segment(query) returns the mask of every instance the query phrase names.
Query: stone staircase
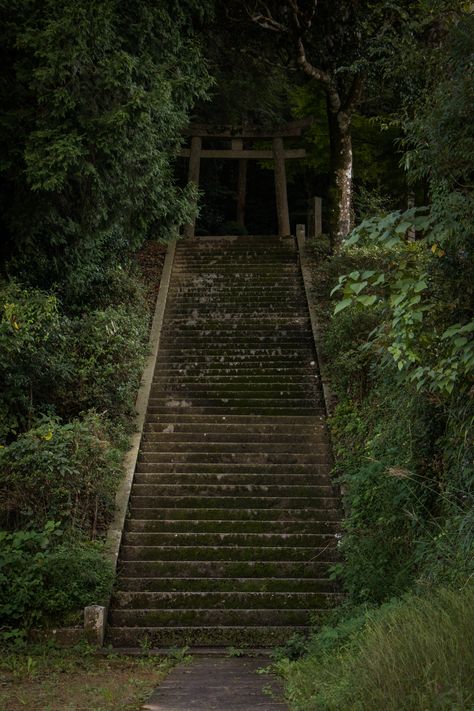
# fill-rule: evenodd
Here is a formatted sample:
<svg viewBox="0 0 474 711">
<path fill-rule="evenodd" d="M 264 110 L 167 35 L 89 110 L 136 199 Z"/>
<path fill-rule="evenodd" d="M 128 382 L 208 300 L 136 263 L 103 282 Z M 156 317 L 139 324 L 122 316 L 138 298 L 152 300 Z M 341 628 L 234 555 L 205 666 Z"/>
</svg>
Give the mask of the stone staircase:
<svg viewBox="0 0 474 711">
<path fill-rule="evenodd" d="M 117 587 L 110 609 L 107 642 L 119 647 L 195 645 L 200 646 L 266 646 L 285 641 L 292 633 L 306 630 L 312 614 L 325 612 L 339 596 L 328 576 L 328 568 L 335 560 L 340 503 L 330 479 L 330 452 L 325 425 L 325 414 L 307 305 L 294 240 L 274 237 L 202 238 L 177 245 L 154 378 L 119 559 Z"/>
</svg>

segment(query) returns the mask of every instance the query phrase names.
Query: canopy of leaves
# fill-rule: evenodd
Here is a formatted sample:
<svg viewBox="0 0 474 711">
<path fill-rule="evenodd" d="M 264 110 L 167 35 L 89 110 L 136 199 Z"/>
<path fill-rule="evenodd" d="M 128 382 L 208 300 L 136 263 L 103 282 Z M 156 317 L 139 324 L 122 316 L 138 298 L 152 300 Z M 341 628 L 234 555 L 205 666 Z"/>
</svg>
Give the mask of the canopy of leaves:
<svg viewBox="0 0 474 711">
<path fill-rule="evenodd" d="M 46 287 L 56 282 L 67 285 L 74 299 L 79 300 L 86 286 L 89 290 L 105 264 L 138 245 L 152 228 L 165 239 L 172 225 L 185 221 L 189 211 L 186 194 L 176 188 L 170 164 L 180 145 L 180 132 L 188 119 L 188 112 L 197 98 L 203 96 L 210 82 L 195 28 L 209 8 L 208 1 L 122 3 L 116 0 L 77 3 L 70 0 L 14 0 L 0 3 L 0 37 L 3 80 L 0 86 L 0 97 L 4 109 L 0 134 L 0 227 L 3 233 L 3 254 L 8 270 Z"/>
</svg>

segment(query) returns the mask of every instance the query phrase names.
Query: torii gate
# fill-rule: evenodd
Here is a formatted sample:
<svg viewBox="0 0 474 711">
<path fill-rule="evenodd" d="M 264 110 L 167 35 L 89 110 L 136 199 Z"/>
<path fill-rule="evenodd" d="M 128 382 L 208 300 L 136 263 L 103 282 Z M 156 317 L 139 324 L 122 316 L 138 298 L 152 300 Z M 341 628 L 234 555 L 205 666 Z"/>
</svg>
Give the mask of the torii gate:
<svg viewBox="0 0 474 711">
<path fill-rule="evenodd" d="M 306 127 L 311 124 L 311 119 L 303 119 L 267 129 L 249 125 L 239 127 L 227 126 L 212 126 L 208 124 L 193 124 L 183 133 L 191 138 L 191 149 L 181 149 L 179 156 L 189 158 L 188 181 L 199 187 L 200 164 L 201 158 L 226 159 L 239 159 L 238 195 L 237 202 L 237 222 L 244 226 L 245 214 L 247 159 L 274 160 L 274 165 L 276 202 L 279 236 L 287 236 L 291 233 L 288 206 L 285 160 L 307 157 L 305 149 L 284 149 L 283 137 L 298 137 Z M 244 140 L 249 140 L 273 139 L 272 150 L 250 149 L 244 148 Z M 206 138 L 230 140 L 230 148 L 218 149 L 203 149 L 202 142 Z M 185 237 L 194 237 L 195 231 L 195 220 L 184 228 Z"/>
</svg>

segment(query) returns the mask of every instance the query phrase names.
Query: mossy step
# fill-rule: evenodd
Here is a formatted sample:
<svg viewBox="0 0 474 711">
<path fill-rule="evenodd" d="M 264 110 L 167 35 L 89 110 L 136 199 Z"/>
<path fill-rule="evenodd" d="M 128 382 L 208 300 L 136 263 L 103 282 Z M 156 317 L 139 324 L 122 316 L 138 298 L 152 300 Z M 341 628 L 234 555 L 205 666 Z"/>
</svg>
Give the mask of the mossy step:
<svg viewBox="0 0 474 711">
<path fill-rule="evenodd" d="M 208 348 L 214 351 L 231 349 L 248 350 L 252 351 L 255 349 L 266 348 L 296 349 L 310 347 L 310 336 L 301 336 L 293 339 L 281 337 L 277 335 L 249 338 L 241 337 L 234 335 L 228 338 L 218 337 L 215 338 L 208 336 L 201 338 L 183 336 L 181 337 L 164 337 L 161 342 L 160 348 L 165 350 L 182 348 L 187 351 L 194 350 L 207 352 Z"/>
<path fill-rule="evenodd" d="M 210 320 L 220 319 L 224 322 L 241 317 L 244 315 L 248 318 L 260 319 L 264 319 L 271 323 L 276 313 L 281 317 L 289 318 L 305 313 L 306 305 L 302 308 L 301 304 L 288 304 L 290 303 L 280 304 L 270 303 L 251 306 L 247 304 L 245 308 L 232 302 L 228 304 L 217 303 L 202 304 L 197 308 L 196 303 L 186 305 L 179 305 L 173 306 L 168 304 L 166 312 L 166 317 L 177 318 L 194 318 L 198 316 L 202 318 L 207 318 Z"/>
<path fill-rule="evenodd" d="M 276 454 L 290 454 L 295 456 L 316 453 L 325 459 L 329 452 L 329 449 L 316 442 L 316 438 L 306 436 L 305 439 L 300 438 L 298 442 L 292 442 L 289 436 L 282 441 L 282 437 L 277 435 L 274 441 L 265 440 L 264 435 L 255 436 L 255 441 L 246 442 L 244 434 L 240 442 L 223 439 L 219 442 L 212 441 L 215 435 L 211 432 L 206 436 L 198 435 L 194 442 L 190 435 L 183 435 L 184 439 L 180 441 L 176 439 L 177 435 L 162 435 L 155 433 L 146 433 L 141 440 L 141 453 L 153 452 L 197 454 L 201 452 L 207 454 L 245 454 L 249 456 L 252 452 L 257 455 L 256 460 L 260 460 L 258 454 L 266 457 Z"/>
<path fill-rule="evenodd" d="M 173 627 L 190 626 L 198 627 L 211 625 L 218 626 L 232 626 L 238 624 L 253 626 L 272 625 L 276 626 L 305 625 L 309 624 L 312 611 L 303 609 L 210 609 L 176 609 L 144 610 L 140 609 L 120 610 L 112 608 L 109 614 L 109 623 L 113 626 L 126 627 L 142 627 L 165 626 Z"/>
<path fill-rule="evenodd" d="M 187 397 L 159 396 L 151 396 L 149 399 L 150 407 L 185 408 L 199 407 L 198 408 L 213 407 L 233 409 L 241 408 L 256 407 L 270 408 L 275 407 L 279 408 L 286 407 L 297 409 L 312 409 L 315 404 L 315 399 L 310 397 L 302 398 L 292 397 L 288 396 L 276 397 L 274 393 L 269 393 L 269 397 L 263 397 L 259 394 L 255 397 L 243 397 L 240 393 L 234 397 L 226 394 L 226 397 L 218 396 L 202 397 L 202 394 Z"/>
<path fill-rule="evenodd" d="M 191 520 L 210 521 L 219 521 L 223 518 L 234 521 L 284 522 L 298 522 L 339 521 L 341 517 L 341 511 L 338 505 L 340 500 L 333 500 L 335 505 L 331 505 L 331 501 L 324 500 L 320 506 L 301 508 L 302 504 L 296 509 L 279 508 L 262 506 L 253 508 L 239 507 L 226 507 L 223 512 L 221 507 L 203 505 L 197 507 L 175 505 L 168 508 L 162 500 L 159 506 L 148 505 L 144 501 L 141 506 L 136 506 L 131 502 L 132 521 L 138 524 L 141 521 L 187 521 Z"/>
<path fill-rule="evenodd" d="M 296 592 L 290 590 L 281 592 L 263 592 L 235 591 L 227 592 L 221 591 L 217 592 L 201 591 L 197 592 L 185 591 L 151 592 L 137 592 L 123 591 L 115 593 L 111 603 L 114 610 L 158 610 L 163 609 L 186 610 L 201 609 L 211 610 L 242 609 L 247 610 L 256 609 L 305 610 L 330 608 L 342 598 L 336 593 Z"/>
<path fill-rule="evenodd" d="M 155 509 L 161 506 L 165 508 L 211 508 L 222 509 L 220 517 L 224 514 L 224 510 L 228 508 L 236 509 L 240 508 L 251 509 L 280 509 L 285 510 L 289 509 L 310 508 L 316 509 L 323 508 L 337 508 L 338 500 L 336 496 L 306 497 L 275 497 L 267 496 L 263 497 L 251 496 L 219 496 L 215 495 L 211 497 L 201 496 L 163 496 L 156 497 L 136 495 L 133 491 L 130 502 L 132 515 L 136 515 L 137 510 L 144 509 Z"/>
<path fill-rule="evenodd" d="M 329 471 L 317 476 L 312 472 L 294 473 L 290 470 L 279 473 L 275 473 L 235 472 L 218 473 L 160 472 L 145 473 L 137 471 L 134 481 L 134 485 L 153 484 L 178 485 L 217 486 L 221 485 L 262 486 L 309 485 L 322 484 L 328 485 L 332 483 Z"/>
<path fill-rule="evenodd" d="M 304 408 L 298 405 L 292 406 L 286 405 L 279 407 L 269 407 L 254 405 L 249 405 L 246 407 L 221 407 L 215 406 L 199 407 L 194 405 L 186 408 L 189 413 L 191 410 L 193 415 L 219 415 L 234 416 L 238 415 L 247 416 L 266 416 L 289 415 L 294 414 L 295 416 L 302 415 L 313 415 L 319 413 L 322 415 L 325 411 L 321 408 L 310 407 Z M 166 415 L 181 414 L 185 408 L 183 407 L 157 406 L 149 406 L 149 415 Z"/>
<path fill-rule="evenodd" d="M 209 422 L 198 423 L 194 422 L 175 422 L 170 424 L 163 422 L 150 422 L 145 423 L 146 436 L 156 436 L 184 441 L 189 435 L 190 441 L 229 442 L 240 442 L 248 438 L 248 443 L 257 442 L 300 442 L 313 441 L 318 437 L 322 437 L 326 435 L 325 423 L 288 425 L 262 424 L 255 425 L 243 423 Z"/>
<path fill-rule="evenodd" d="M 257 626 L 250 628 L 243 626 L 234 626 L 221 629 L 212 624 L 207 627 L 179 627 L 175 628 L 165 627 L 109 627 L 107 632 L 106 643 L 116 647 L 140 648 L 144 646 L 148 648 L 161 647 L 179 648 L 198 646 L 208 646 L 237 647 L 272 647 L 283 644 L 293 635 L 309 632 L 309 626 Z"/>
<path fill-rule="evenodd" d="M 261 361 L 252 367 L 247 363 L 223 364 L 219 362 L 209 366 L 201 367 L 192 363 L 183 364 L 183 362 L 171 363 L 167 366 L 159 365 L 155 368 L 154 382 L 188 378 L 193 379 L 200 379 L 207 378 L 210 383 L 224 379 L 230 383 L 230 379 L 237 380 L 257 380 L 261 378 L 262 382 L 273 379 L 296 380 L 301 380 L 305 382 L 309 379 L 315 379 L 320 377 L 314 360 L 306 363 L 290 366 L 286 363 L 267 367 Z"/>
<path fill-rule="evenodd" d="M 170 462 L 156 463 L 139 462 L 137 466 L 137 472 L 142 473 L 168 473 L 205 474 L 226 474 L 231 473 L 254 474 L 269 474 L 273 473 L 306 474 L 321 475 L 329 474 L 331 467 L 329 460 L 325 460 L 320 463 L 281 463 L 277 464 L 269 463 L 216 463 L 210 462 L 188 463 L 168 463 Z"/>
<path fill-rule="evenodd" d="M 223 369 L 241 366 L 248 368 L 257 368 L 268 369 L 286 367 L 306 368 L 315 367 L 310 364 L 315 361 L 314 351 L 306 347 L 288 349 L 282 348 L 258 348 L 254 347 L 250 349 L 239 349 L 235 348 L 219 349 L 215 351 L 211 349 L 190 349 L 188 353 L 187 349 L 164 349 L 159 352 L 158 365 L 165 363 L 168 367 L 171 362 L 177 368 L 187 367 L 196 367 L 200 366 L 205 369 L 209 366 L 216 365 Z"/>
<path fill-rule="evenodd" d="M 205 329 L 209 331 L 235 328 L 237 330 L 242 329 L 246 329 L 251 332 L 255 331 L 291 328 L 297 323 L 302 329 L 307 327 L 306 322 L 310 320 L 299 315 L 280 316 L 279 314 L 274 314 L 263 320 L 256 318 L 252 319 L 248 318 L 246 314 L 236 315 L 234 319 L 227 318 L 210 319 L 205 315 L 196 314 L 193 316 L 175 317 L 166 319 L 165 332 L 175 332 L 182 329 Z"/>
<path fill-rule="evenodd" d="M 179 533 L 183 532 L 196 533 L 281 533 L 294 533 L 299 534 L 310 533 L 315 534 L 319 533 L 334 534 L 338 532 L 340 527 L 338 522 L 333 520 L 289 521 L 254 521 L 225 519 L 219 520 L 153 520 L 129 519 L 125 525 L 125 532 L 156 532 Z"/>
<path fill-rule="evenodd" d="M 295 533 L 277 532 L 265 533 L 248 533 L 236 532 L 200 533 L 194 531 L 190 532 L 125 532 L 122 544 L 123 548 L 138 547 L 146 553 L 145 549 L 152 549 L 163 546 L 205 547 L 209 546 L 214 547 L 222 546 L 227 547 L 246 548 L 254 546 L 259 549 L 268 548 L 291 548 L 295 547 L 306 548 L 312 547 L 319 548 L 327 544 L 334 544 L 335 534 L 326 532 L 318 533 Z"/>
<path fill-rule="evenodd" d="M 328 578 L 333 561 L 317 559 L 313 558 L 307 561 L 290 561 L 283 559 L 276 561 L 238 561 L 234 560 L 226 561 L 212 560 L 172 559 L 159 561 L 141 560 L 119 560 L 119 574 L 120 580 L 131 577 L 146 578 L 152 577 L 179 578 L 199 577 L 211 580 L 222 578 L 248 578 L 282 580 L 289 578 L 304 580 L 318 578 Z M 181 552 L 175 549 L 175 553 Z"/>
<path fill-rule="evenodd" d="M 307 375 L 297 378 L 289 376 L 267 377 L 258 375 L 248 378 L 229 377 L 227 380 L 223 377 L 197 375 L 193 378 L 188 375 L 182 375 L 165 378 L 154 378 L 152 384 L 152 392 L 179 392 L 183 391 L 200 392 L 258 392 L 290 392 L 304 395 L 309 387 L 318 388 L 319 375 Z"/>
<path fill-rule="evenodd" d="M 200 448 L 207 447 L 221 452 L 221 447 L 228 449 L 241 445 L 248 447 L 247 451 L 285 451 L 298 451 L 307 446 L 320 448 L 327 445 L 327 436 L 325 431 L 313 429 L 303 433 L 295 432 L 291 434 L 277 431 L 261 432 L 242 432 L 235 428 L 222 429 L 218 427 L 207 432 L 198 431 L 194 428 L 189 431 L 184 430 L 185 425 L 176 425 L 171 432 L 163 432 L 166 426 L 149 424 L 145 428 L 144 434 L 142 438 L 142 447 L 146 448 L 154 443 L 160 443 L 160 446 L 172 445 L 172 449 L 178 448 L 188 452 L 198 444 Z"/>
<path fill-rule="evenodd" d="M 254 495 L 260 498 L 271 497 L 289 498 L 294 497 L 322 497 L 335 495 L 335 488 L 330 485 L 321 485 L 317 484 L 307 485 L 292 484 L 287 482 L 286 485 L 275 484 L 271 485 L 247 484 L 181 484 L 144 484 L 134 483 L 131 495 L 135 497 L 151 497 L 149 498 L 176 496 L 225 497 L 237 497 Z"/>
<path fill-rule="evenodd" d="M 327 452 L 320 453 L 314 449 L 311 453 L 273 452 L 250 452 L 236 450 L 232 451 L 209 451 L 204 447 L 201 451 L 191 452 L 168 451 L 147 449 L 142 450 L 139 457 L 139 462 L 152 463 L 166 463 L 219 464 L 242 465 L 246 464 L 257 465 L 274 465 L 327 464 Z"/>
<path fill-rule="evenodd" d="M 194 545 L 187 546 L 183 545 L 157 546 L 122 545 L 120 555 L 120 561 L 132 560 L 137 561 L 158 561 L 175 560 L 177 556 L 185 560 L 208 561 L 284 561 L 290 559 L 296 561 L 310 561 L 315 557 L 323 561 L 336 561 L 335 548 L 335 539 L 325 540 L 323 548 L 299 546 L 280 546 L 276 547 L 268 546 L 258 547 L 254 545 L 248 546 L 225 545 L 221 544 L 216 546 L 208 545 Z"/>
<path fill-rule="evenodd" d="M 308 382 L 306 388 L 288 386 L 284 389 L 271 387 L 260 387 L 248 388 L 232 389 L 224 387 L 221 389 L 216 386 L 209 385 L 205 388 L 199 388 L 191 386 L 186 388 L 181 388 L 175 384 L 170 386 L 152 386 L 150 400 L 171 400 L 180 399 L 184 396 L 194 401 L 203 399 L 221 402 L 222 401 L 248 401 L 288 400 L 292 401 L 300 399 L 303 403 L 312 400 L 311 386 Z"/>
<path fill-rule="evenodd" d="M 309 578 L 305 579 L 297 578 L 221 578 L 217 577 L 207 578 L 132 578 L 120 577 L 120 589 L 117 594 L 124 592 L 142 592 L 147 593 L 172 591 L 177 592 L 210 592 L 214 593 L 225 592 L 247 592 L 260 593 L 285 592 L 289 591 L 303 593 L 334 593 L 338 592 L 334 582 L 326 578 Z"/>
<path fill-rule="evenodd" d="M 162 337 L 173 337 L 180 336 L 204 338 L 254 338 L 264 338 L 272 336 L 295 338 L 311 335 L 309 328 L 304 324 L 297 327 L 290 323 L 282 324 L 268 322 L 260 325 L 255 324 L 253 328 L 248 326 L 244 329 L 243 325 L 236 323 L 231 325 L 222 322 L 213 328 L 205 322 L 196 324 L 189 319 L 185 322 L 178 324 L 174 322 L 168 325 L 162 332 Z"/>
<path fill-rule="evenodd" d="M 151 422 L 160 423 L 166 423 L 166 427 L 174 423 L 189 423 L 210 425 L 221 424 L 226 426 L 245 425 L 257 428 L 262 425 L 267 427 L 276 426 L 288 426 L 288 432 L 293 427 L 308 427 L 324 425 L 324 418 L 322 414 L 298 415 L 296 412 L 289 415 L 278 413 L 272 416 L 268 416 L 241 414 L 234 414 L 230 413 L 221 415 L 214 415 L 210 412 L 202 415 L 179 412 L 175 413 L 169 413 L 169 418 L 165 415 L 152 415 L 146 418 Z"/>
<path fill-rule="evenodd" d="M 183 374 L 198 375 L 205 378 L 207 374 L 212 375 L 274 375 L 287 374 L 291 372 L 296 375 L 302 375 L 309 376 L 319 374 L 314 356 L 307 354 L 306 358 L 294 358 L 290 360 L 280 357 L 269 360 L 252 356 L 231 358 L 215 357 L 192 359 L 177 358 L 173 359 L 167 358 L 157 362 L 154 373 L 158 376 L 169 374 Z"/>
</svg>

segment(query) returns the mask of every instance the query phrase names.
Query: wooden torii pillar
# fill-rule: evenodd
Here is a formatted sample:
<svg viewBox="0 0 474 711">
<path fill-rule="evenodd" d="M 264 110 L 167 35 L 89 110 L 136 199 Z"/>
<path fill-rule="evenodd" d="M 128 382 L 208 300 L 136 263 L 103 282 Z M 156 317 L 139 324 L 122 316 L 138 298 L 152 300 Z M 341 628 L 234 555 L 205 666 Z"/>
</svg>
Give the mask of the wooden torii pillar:
<svg viewBox="0 0 474 711">
<path fill-rule="evenodd" d="M 291 232 L 288 203 L 285 161 L 289 159 L 303 158 L 307 156 L 304 149 L 285 149 L 283 138 L 300 136 L 303 130 L 311 124 L 311 119 L 299 120 L 268 129 L 251 126 L 236 127 L 228 126 L 217 127 L 206 124 L 193 124 L 185 131 L 185 135 L 191 137 L 191 147 L 180 151 L 180 156 L 189 158 L 188 181 L 199 187 L 200 159 L 237 159 L 239 163 L 239 172 L 237 198 L 237 221 L 244 226 L 247 166 L 247 159 L 274 160 L 276 206 L 279 236 L 289 236 Z M 215 149 L 202 149 L 202 141 L 207 138 L 231 140 L 231 148 Z M 244 141 L 260 140 L 272 138 L 272 150 L 244 148 Z M 191 224 L 185 226 L 184 231 L 186 237 L 193 237 L 195 233 L 195 218 Z"/>
</svg>

